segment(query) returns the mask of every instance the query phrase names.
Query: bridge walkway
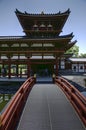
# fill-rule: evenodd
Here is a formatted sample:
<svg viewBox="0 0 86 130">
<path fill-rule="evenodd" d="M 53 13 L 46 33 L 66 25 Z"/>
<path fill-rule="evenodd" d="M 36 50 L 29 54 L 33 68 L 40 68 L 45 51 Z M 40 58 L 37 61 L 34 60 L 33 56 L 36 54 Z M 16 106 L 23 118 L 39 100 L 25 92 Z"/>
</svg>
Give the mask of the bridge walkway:
<svg viewBox="0 0 86 130">
<path fill-rule="evenodd" d="M 66 97 L 62 91 L 57 85 L 53 84 L 35 84 L 32 89 L 28 98 L 24 109 L 18 125 L 17 130 L 85 130 L 85 128 L 78 116 L 74 109 L 67 98 Z"/>
</svg>

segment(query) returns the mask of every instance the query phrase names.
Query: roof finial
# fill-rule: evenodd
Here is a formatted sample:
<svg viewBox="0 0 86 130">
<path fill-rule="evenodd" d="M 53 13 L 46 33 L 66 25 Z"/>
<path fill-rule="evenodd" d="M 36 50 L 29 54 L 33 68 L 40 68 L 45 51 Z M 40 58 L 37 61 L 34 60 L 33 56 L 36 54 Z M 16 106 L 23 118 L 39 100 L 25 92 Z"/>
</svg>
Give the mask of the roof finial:
<svg viewBox="0 0 86 130">
<path fill-rule="evenodd" d="M 44 15 L 44 11 L 42 11 L 41 14 Z"/>
</svg>

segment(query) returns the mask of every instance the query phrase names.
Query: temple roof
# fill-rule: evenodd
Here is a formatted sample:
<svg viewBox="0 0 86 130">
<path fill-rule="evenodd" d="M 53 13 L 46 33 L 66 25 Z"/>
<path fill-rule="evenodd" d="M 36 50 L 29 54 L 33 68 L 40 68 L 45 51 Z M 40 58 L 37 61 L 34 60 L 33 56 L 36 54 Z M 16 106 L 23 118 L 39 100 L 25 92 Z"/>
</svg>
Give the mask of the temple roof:
<svg viewBox="0 0 86 130">
<path fill-rule="evenodd" d="M 57 34 L 59 35 L 62 31 L 62 29 L 70 13 L 70 10 L 69 9 L 66 11 L 62 13 L 60 12 L 53 14 L 46 14 L 43 12 L 39 14 L 30 14 L 26 12 L 22 13 L 24 12 L 20 12 L 17 8 L 15 12 L 22 27 L 24 32 L 27 34 L 25 35 L 28 35 L 35 32 L 36 33 L 40 32 L 44 33 L 42 32 L 46 31 L 46 33 L 52 33 L 56 31 L 56 35 Z M 51 27 L 53 29 L 48 29 Z"/>
<path fill-rule="evenodd" d="M 63 36 L 59 36 L 56 38 L 52 38 L 46 39 L 48 38 L 38 39 L 39 38 L 35 39 L 31 39 L 25 36 L 11 37 L 13 36 L 9 37 L 5 36 L 4 37 L 0 37 L 0 55 L 1 53 L 5 54 L 9 54 L 11 53 L 14 54 L 12 53 L 16 54 L 14 53 L 23 54 L 21 53 L 25 54 L 42 53 L 40 54 L 44 53 L 43 54 L 47 53 L 51 54 L 49 53 L 57 54 L 59 55 L 64 53 L 65 52 L 74 45 L 77 41 L 75 41 L 71 42 L 71 40 L 73 36 L 72 32 L 70 35 Z M 9 47 L 9 52 L 8 50 Z M 17 53 L 16 51 L 17 49 Z"/>
<path fill-rule="evenodd" d="M 55 13 L 51 14 L 53 13 L 49 14 L 45 14 L 43 11 L 39 14 L 28 13 L 25 11 L 26 12 L 22 12 L 17 9 L 16 9 L 15 13 L 18 15 L 30 16 L 34 16 L 38 17 L 36 16 L 40 17 L 39 16 L 41 17 L 48 16 L 46 17 L 51 16 L 58 16 L 65 15 L 69 15 L 70 11 L 70 9 L 68 9 L 68 10 L 64 12 L 60 12 L 60 11 L 57 13 Z"/>
<path fill-rule="evenodd" d="M 74 37 L 73 33 L 69 33 L 71 34 L 57 36 L 55 37 L 48 38 L 44 37 L 42 37 L 44 38 L 40 37 L 35 38 L 37 37 L 33 38 L 32 38 L 25 36 L 0 36 L 0 42 L 7 40 L 5 41 L 9 40 L 7 41 L 16 40 L 21 40 L 19 39 L 23 40 L 27 39 L 26 40 L 28 39 L 29 41 L 30 39 L 32 40 L 36 39 L 37 41 L 37 39 L 41 40 L 45 39 L 43 40 L 50 40 L 48 39 L 52 40 L 65 39 L 72 39 Z"/>
</svg>

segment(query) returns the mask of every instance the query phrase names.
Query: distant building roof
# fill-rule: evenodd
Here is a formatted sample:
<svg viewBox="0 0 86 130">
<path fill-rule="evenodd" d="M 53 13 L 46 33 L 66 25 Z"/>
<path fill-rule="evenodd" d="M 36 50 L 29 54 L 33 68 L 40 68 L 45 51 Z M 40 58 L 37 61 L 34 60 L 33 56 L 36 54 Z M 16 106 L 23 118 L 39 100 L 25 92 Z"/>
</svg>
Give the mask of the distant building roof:
<svg viewBox="0 0 86 130">
<path fill-rule="evenodd" d="M 86 62 L 86 58 L 70 58 L 68 59 L 72 62 Z"/>
</svg>

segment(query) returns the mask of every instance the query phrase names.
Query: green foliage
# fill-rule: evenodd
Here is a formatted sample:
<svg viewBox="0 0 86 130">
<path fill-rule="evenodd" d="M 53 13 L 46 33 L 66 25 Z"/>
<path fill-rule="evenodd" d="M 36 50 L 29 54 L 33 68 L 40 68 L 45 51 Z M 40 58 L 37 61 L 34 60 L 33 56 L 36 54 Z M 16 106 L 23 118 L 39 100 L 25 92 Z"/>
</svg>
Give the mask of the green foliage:
<svg viewBox="0 0 86 130">
<path fill-rule="evenodd" d="M 86 58 L 86 53 L 82 53 L 78 56 L 81 58 Z"/>
<path fill-rule="evenodd" d="M 6 101 L 4 101 L 0 103 L 0 112 L 1 112 L 8 102 Z"/>
<path fill-rule="evenodd" d="M 69 49 L 66 53 L 67 54 L 73 54 L 73 57 L 78 57 L 79 55 L 79 46 L 75 45 Z"/>
<path fill-rule="evenodd" d="M 0 94 L 0 114 L 1 112 L 5 107 L 6 105 L 10 100 L 13 95 L 13 94 Z M 5 96 L 7 95 L 8 98 L 7 101 Z"/>
</svg>

